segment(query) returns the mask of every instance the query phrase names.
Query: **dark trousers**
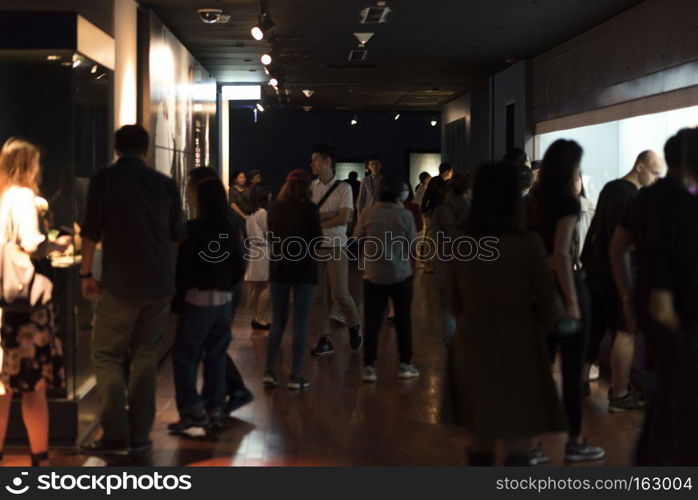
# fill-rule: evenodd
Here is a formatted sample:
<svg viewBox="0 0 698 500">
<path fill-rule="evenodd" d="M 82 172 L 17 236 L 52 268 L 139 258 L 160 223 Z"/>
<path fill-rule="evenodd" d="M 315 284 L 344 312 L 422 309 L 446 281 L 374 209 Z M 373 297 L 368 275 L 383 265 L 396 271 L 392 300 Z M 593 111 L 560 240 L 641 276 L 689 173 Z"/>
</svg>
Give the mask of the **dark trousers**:
<svg viewBox="0 0 698 500">
<path fill-rule="evenodd" d="M 557 351 L 559 350 L 561 358 L 562 388 L 563 405 L 567 416 L 570 436 L 577 436 L 581 434 L 583 403 L 584 396 L 583 389 L 583 375 L 584 365 L 587 358 L 587 352 L 589 337 L 590 298 L 583 276 L 575 275 L 575 284 L 581 316 L 581 320 L 583 328 L 581 333 L 561 339 L 551 338 L 549 342 L 551 361 L 554 362 Z"/>
<path fill-rule="evenodd" d="M 232 308 L 230 303 L 217 306 L 198 306 L 186 303 L 181 316 L 173 351 L 173 366 L 177 408 L 182 416 L 199 413 L 203 410 L 218 411 L 222 408 L 227 391 L 226 376 L 226 352 L 231 339 Z M 197 389 L 197 372 L 203 358 L 203 390 L 200 395 Z"/>
<path fill-rule="evenodd" d="M 96 305 L 91 347 L 93 367 L 95 371 L 100 402 L 100 418 L 103 430 L 103 441 L 110 443 L 141 445 L 148 442 L 154 419 L 157 366 L 162 340 L 170 313 L 171 297 L 127 301 L 116 297 L 103 288 Z"/>
<path fill-rule="evenodd" d="M 388 297 L 392 301 L 395 313 L 395 326 L 397 337 L 399 359 L 401 363 L 411 363 L 412 353 L 411 313 L 412 295 L 412 277 L 401 282 L 387 285 L 373 283 L 367 280 L 364 281 L 364 366 L 373 366 L 377 358 L 379 336 L 388 303 Z"/>
<path fill-rule="evenodd" d="M 317 285 L 304 283 L 289 283 L 271 282 L 272 324 L 267 349 L 267 359 L 266 366 L 267 370 L 274 371 L 276 364 L 278 352 L 281 345 L 283 335 L 288 319 L 290 297 L 293 292 L 293 322 L 292 329 L 293 333 L 292 362 L 291 374 L 296 375 L 301 374 L 308 329 L 308 320 L 315 287 Z"/>
</svg>

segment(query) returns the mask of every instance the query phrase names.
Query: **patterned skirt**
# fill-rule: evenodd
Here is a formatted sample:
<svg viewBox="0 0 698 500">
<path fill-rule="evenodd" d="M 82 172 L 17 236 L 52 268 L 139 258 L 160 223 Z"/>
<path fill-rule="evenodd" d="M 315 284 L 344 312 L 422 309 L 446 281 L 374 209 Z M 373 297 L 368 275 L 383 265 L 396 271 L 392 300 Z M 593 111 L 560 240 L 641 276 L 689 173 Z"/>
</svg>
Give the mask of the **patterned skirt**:
<svg viewBox="0 0 698 500">
<path fill-rule="evenodd" d="M 38 383 L 43 381 L 47 390 L 54 393 L 63 393 L 66 383 L 61 340 L 56 335 L 55 316 L 53 304 L 49 302 L 47 305 L 29 312 L 3 310 L 0 329 L 2 354 L 2 368 L 0 372 L 0 379 L 6 388 L 14 393 L 34 391 Z"/>
</svg>

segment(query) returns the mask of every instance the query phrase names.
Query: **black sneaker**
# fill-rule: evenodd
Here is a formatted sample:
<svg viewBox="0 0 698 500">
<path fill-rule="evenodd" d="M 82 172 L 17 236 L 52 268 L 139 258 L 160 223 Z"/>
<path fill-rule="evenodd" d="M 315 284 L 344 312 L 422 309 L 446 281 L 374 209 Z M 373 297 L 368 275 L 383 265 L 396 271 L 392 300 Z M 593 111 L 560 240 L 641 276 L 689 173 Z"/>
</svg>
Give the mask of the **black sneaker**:
<svg viewBox="0 0 698 500">
<path fill-rule="evenodd" d="M 224 404 L 223 409 L 224 416 L 229 416 L 233 412 L 250 403 L 254 400 L 254 396 L 249 389 L 245 388 L 236 392 L 236 393 L 230 396 Z"/>
<path fill-rule="evenodd" d="M 193 427 L 206 427 L 210 423 L 208 414 L 202 410 L 199 414 L 195 415 L 188 414 L 180 417 L 180 421 L 168 424 L 168 430 L 172 432 L 182 432 Z"/>
<path fill-rule="evenodd" d="M 124 443 L 118 443 L 99 440 L 84 444 L 80 447 L 82 452 L 89 455 L 98 455 L 121 454 L 126 454 L 129 450 L 129 446 Z"/>
<path fill-rule="evenodd" d="M 631 389 L 625 396 L 619 398 L 611 397 L 609 400 L 609 404 L 608 411 L 611 413 L 620 413 L 628 411 L 641 410 L 645 409 L 645 403 L 639 399 L 638 395 Z"/>
<path fill-rule="evenodd" d="M 360 325 L 356 325 L 348 328 L 350 337 L 350 345 L 351 349 L 355 351 L 361 349 L 363 342 L 363 338 L 361 334 Z"/>
<path fill-rule="evenodd" d="M 310 382 L 301 375 L 290 375 L 289 380 L 287 384 L 287 388 L 294 390 L 305 389 L 310 387 Z"/>
<path fill-rule="evenodd" d="M 330 338 L 326 337 L 321 337 L 318 341 L 316 347 L 311 350 L 311 355 L 320 357 L 321 356 L 329 355 L 334 352 L 332 342 Z"/>
<path fill-rule="evenodd" d="M 209 418 L 208 428 L 213 431 L 218 431 L 224 428 L 222 418 L 223 417 L 222 412 L 219 408 L 215 410 L 208 410 L 208 420 Z"/>
<path fill-rule="evenodd" d="M 270 370 L 268 370 L 264 373 L 262 381 L 265 388 L 273 388 L 277 386 L 278 384 L 277 380 L 274 373 Z"/>
<path fill-rule="evenodd" d="M 565 447 L 565 462 L 574 462 L 595 461 L 604 458 L 605 452 L 603 448 L 589 445 L 584 439 L 582 443 L 568 442 Z"/>
</svg>

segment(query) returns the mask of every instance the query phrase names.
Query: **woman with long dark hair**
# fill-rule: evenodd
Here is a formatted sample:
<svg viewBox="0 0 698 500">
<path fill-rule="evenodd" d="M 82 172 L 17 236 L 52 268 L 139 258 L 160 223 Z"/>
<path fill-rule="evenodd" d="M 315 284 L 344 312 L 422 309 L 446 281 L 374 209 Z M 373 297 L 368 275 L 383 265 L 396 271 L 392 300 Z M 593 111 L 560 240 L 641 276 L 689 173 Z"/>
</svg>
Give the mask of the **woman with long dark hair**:
<svg viewBox="0 0 698 500">
<path fill-rule="evenodd" d="M 173 351 L 173 364 L 177 406 L 181 419 L 169 426 L 170 431 L 179 432 L 194 426 L 220 428 L 222 419 L 228 411 L 224 406 L 226 394 L 228 390 L 226 383 L 226 352 L 231 339 L 231 326 L 233 314 L 233 292 L 242 277 L 244 267 L 242 257 L 235 233 L 238 229 L 231 223 L 224 186 L 218 178 L 210 177 L 189 186 L 190 196 L 194 201 L 195 217 L 187 222 L 187 237 L 180 245 L 176 268 L 176 292 L 173 309 L 181 314 Z M 197 388 L 197 372 L 202 359 L 204 366 L 204 385 L 201 394 Z"/>
<path fill-rule="evenodd" d="M 49 425 L 48 405 L 46 393 L 47 389 L 60 390 L 65 389 L 65 377 L 61 344 L 56 335 L 55 316 L 51 300 L 52 286 L 46 276 L 34 274 L 34 287 L 40 281 L 44 283 L 42 296 L 35 304 L 24 307 L 15 307 L 11 304 L 1 311 L 1 351 L 2 367 L 0 373 L 0 462 L 5 439 L 11 402 L 13 394 L 20 393 L 22 397 L 22 413 L 30 444 L 32 465 L 48 465 Z M 53 250 L 63 251 L 70 245 L 70 236 L 64 236 L 52 244 L 40 230 L 36 201 L 40 171 L 40 153 L 37 147 L 26 141 L 12 137 L 5 142 L 0 153 L 0 246 L 10 245 L 17 249 L 18 258 L 37 260 L 45 257 Z"/>
<path fill-rule="evenodd" d="M 451 266 L 451 302 L 457 326 L 450 352 L 449 390 L 445 394 L 447 415 L 474 435 L 475 439 L 468 452 L 469 465 L 494 465 L 495 441 L 503 441 L 507 454 L 504 465 L 533 465 L 545 461 L 546 455 L 534 449 L 534 438 L 541 433 L 565 431 L 565 420 L 557 396 L 548 360 L 546 334 L 562 313 L 555 300 L 552 274 L 547 264 L 544 248 L 537 234 L 523 230 L 520 175 L 515 166 L 505 164 L 483 166 L 475 177 L 471 207 L 462 229 L 471 242 L 477 241 L 478 257 L 473 259 L 455 259 Z"/>
<path fill-rule="evenodd" d="M 269 388 L 277 386 L 276 369 L 277 357 L 289 314 L 291 293 L 293 296 L 293 324 L 292 365 L 287 387 L 294 390 L 307 388 L 311 384 L 301 375 L 307 336 L 307 326 L 312 298 L 317 281 L 317 265 L 314 245 L 318 244 L 322 235 L 318 207 L 310 200 L 310 173 L 301 169 L 296 169 L 289 173 L 276 201 L 270 207 L 268 213 L 268 230 L 272 237 L 269 276 L 271 292 L 272 314 L 272 321 L 267 350 L 266 369 L 263 378 L 264 385 Z"/>
<path fill-rule="evenodd" d="M 581 244 L 577 230 L 582 208 L 575 187 L 580 177 L 580 166 L 583 150 L 575 141 L 561 139 L 554 142 L 547 150 L 542 161 L 539 180 L 532 190 L 529 205 L 529 227 L 539 233 L 546 247 L 549 263 L 554 273 L 567 318 L 578 323 L 580 327 L 566 332 L 555 330 L 549 338 L 550 355 L 553 362 L 559 349 L 561 360 L 563 401 L 569 425 L 569 438 L 565 450 L 565 461 L 572 462 L 599 460 L 606 454 L 602 448 L 589 445 L 581 434 L 583 393 L 583 374 L 589 335 L 590 306 L 588 292 L 578 256 Z"/>
</svg>

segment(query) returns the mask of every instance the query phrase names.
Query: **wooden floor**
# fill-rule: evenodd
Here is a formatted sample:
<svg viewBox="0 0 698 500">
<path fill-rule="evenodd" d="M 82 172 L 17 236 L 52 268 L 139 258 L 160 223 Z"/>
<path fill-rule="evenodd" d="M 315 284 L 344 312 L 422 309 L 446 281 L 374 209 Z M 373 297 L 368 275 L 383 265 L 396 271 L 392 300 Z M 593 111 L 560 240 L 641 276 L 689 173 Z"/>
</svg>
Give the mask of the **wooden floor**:
<svg viewBox="0 0 698 500">
<path fill-rule="evenodd" d="M 256 398 L 254 402 L 238 411 L 234 420 L 222 431 L 214 435 L 191 437 L 169 435 L 165 426 L 177 419 L 170 362 L 166 361 L 159 375 L 156 424 L 153 432 L 154 450 L 150 456 L 136 459 L 109 461 L 113 464 L 224 466 L 242 465 L 249 466 L 346 466 L 463 465 L 468 436 L 460 429 L 437 423 L 445 357 L 430 275 L 417 274 L 413 315 L 414 325 L 414 364 L 422 371 L 419 380 L 403 381 L 396 379 L 397 359 L 394 332 L 388 324 L 384 326 L 377 369 L 380 380 L 373 386 L 361 382 L 361 360 L 359 354 L 350 352 L 345 328 L 335 329 L 335 354 L 328 358 L 307 358 L 304 371 L 312 386 L 301 393 L 287 390 L 284 384 L 290 361 L 290 335 L 286 336 L 280 357 L 281 386 L 272 390 L 264 390 L 261 383 L 266 341 L 266 333 L 251 331 L 248 307 L 240 307 L 234 326 L 234 338 L 230 351 Z M 607 412 L 606 384 L 595 381 L 585 407 L 584 433 L 590 442 L 605 447 L 607 458 L 591 465 L 631 465 L 634 446 L 642 419 L 642 412 L 611 415 Z M 552 458 L 551 465 L 561 465 L 565 435 L 546 435 L 541 439 Z M 85 463 L 85 458 L 70 450 L 59 450 L 52 455 L 55 465 L 75 465 Z M 6 465 L 21 465 L 27 462 L 26 455 L 7 449 Z M 99 465 L 104 463 L 92 459 L 88 464 Z"/>
</svg>

